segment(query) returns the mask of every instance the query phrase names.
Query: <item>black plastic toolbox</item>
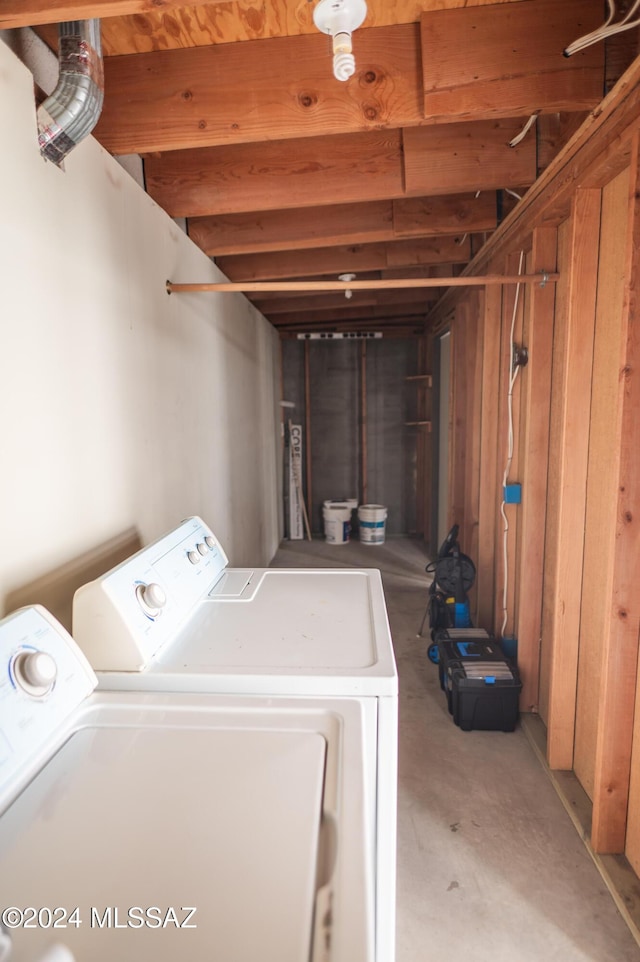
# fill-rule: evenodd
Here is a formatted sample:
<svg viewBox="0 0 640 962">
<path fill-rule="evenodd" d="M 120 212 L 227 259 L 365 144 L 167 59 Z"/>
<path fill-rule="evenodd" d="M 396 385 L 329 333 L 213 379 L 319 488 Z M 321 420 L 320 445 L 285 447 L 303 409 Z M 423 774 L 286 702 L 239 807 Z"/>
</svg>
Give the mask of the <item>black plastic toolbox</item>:
<svg viewBox="0 0 640 962">
<path fill-rule="evenodd" d="M 517 722 L 519 697 L 522 686 L 517 667 L 506 659 L 497 642 L 483 629 L 443 629 L 437 632 L 435 639 L 438 645 L 440 684 L 446 695 L 448 707 L 455 723 L 463 730 L 499 730 L 507 732 L 513 731 Z"/>
</svg>

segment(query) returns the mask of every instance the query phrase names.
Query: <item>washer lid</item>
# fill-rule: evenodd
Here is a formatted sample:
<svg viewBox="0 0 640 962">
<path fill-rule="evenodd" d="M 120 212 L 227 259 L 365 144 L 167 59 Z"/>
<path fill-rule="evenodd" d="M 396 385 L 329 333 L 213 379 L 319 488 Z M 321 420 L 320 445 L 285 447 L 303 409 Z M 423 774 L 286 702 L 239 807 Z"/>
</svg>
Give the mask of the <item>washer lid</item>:
<svg viewBox="0 0 640 962">
<path fill-rule="evenodd" d="M 51 942 L 61 941 L 73 951 L 78 962 L 167 962 L 218 959 L 228 962 L 300 962 L 310 957 L 327 741 L 319 731 L 235 729 L 231 712 L 227 724 L 212 730 L 196 725 L 142 727 L 86 728 L 75 733 L 0 819 L 0 906 L 64 908 L 66 915 L 57 917 L 67 927 L 52 929 L 44 916 L 35 928 L 18 928 L 12 932 L 17 959 L 33 962 Z"/>
</svg>

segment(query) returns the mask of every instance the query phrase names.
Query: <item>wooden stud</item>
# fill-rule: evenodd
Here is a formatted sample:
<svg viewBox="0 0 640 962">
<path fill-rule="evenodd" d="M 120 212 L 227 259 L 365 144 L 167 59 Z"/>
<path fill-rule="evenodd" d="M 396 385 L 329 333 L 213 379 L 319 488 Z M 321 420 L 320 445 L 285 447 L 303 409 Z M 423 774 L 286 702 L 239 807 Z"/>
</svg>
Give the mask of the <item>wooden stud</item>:
<svg viewBox="0 0 640 962">
<path fill-rule="evenodd" d="M 524 289 L 510 286 L 503 293 L 499 370 L 498 436 L 496 474 L 497 503 L 495 539 L 495 563 L 494 604 L 496 633 L 501 635 L 505 605 L 505 577 L 507 586 L 506 599 L 507 622 L 504 629 L 508 636 L 514 633 L 517 620 L 517 567 L 516 562 L 517 540 L 519 518 L 517 505 L 505 505 L 505 511 L 508 522 L 508 529 L 506 533 L 507 552 L 507 566 L 504 562 L 505 524 L 500 508 L 503 497 L 503 477 L 508 458 L 508 401 L 509 387 L 513 371 L 510 341 L 512 324 L 515 343 L 521 343 L 523 312 Z M 519 431 L 521 386 L 519 375 L 514 383 L 512 391 L 512 407 L 514 438 L 512 459 L 508 480 L 517 480 L 519 473 L 520 445 Z M 513 271 L 522 269 L 523 275 L 526 267 L 523 250 L 509 254 L 506 260 L 506 270 Z"/>
<path fill-rule="evenodd" d="M 464 482 L 465 520 L 462 536 L 462 550 L 473 559 L 478 557 L 479 491 L 481 451 L 481 437 L 480 433 L 481 413 L 483 326 L 482 319 L 484 311 L 484 290 L 470 289 L 467 300 L 467 325 L 466 336 L 469 346 L 465 376 L 466 384 L 465 424 L 466 469 Z M 474 583 L 470 596 L 470 603 L 477 619 L 477 584 Z"/>
<path fill-rule="evenodd" d="M 472 349 L 467 339 L 468 299 L 466 298 L 457 305 L 455 322 L 452 326 L 451 347 L 450 463 L 449 496 L 450 526 L 456 523 L 460 526 L 460 531 L 464 531 L 465 519 L 465 502 L 464 497 L 467 450 L 466 441 L 466 402 L 468 386 L 467 371 L 467 353 Z"/>
<path fill-rule="evenodd" d="M 536 710 L 538 703 L 539 668 L 544 562 L 544 546 L 549 439 L 551 379 L 555 297 L 555 287 L 529 288 L 527 337 L 528 363 L 521 374 L 523 395 L 522 481 L 522 504 L 520 510 L 520 556 L 518 617 L 516 633 L 518 640 L 518 660 L 523 683 L 521 706 L 524 711 Z M 557 231 L 553 228 L 539 228 L 534 231 L 530 270 L 555 269 L 557 254 Z"/>
<path fill-rule="evenodd" d="M 498 445 L 500 350 L 501 336 L 503 288 L 498 287 L 488 287 L 485 292 L 484 313 L 482 320 L 482 372 L 480 438 L 482 456 L 480 463 L 478 516 L 477 595 L 477 623 L 489 629 L 494 626 L 495 559 L 497 506 L 499 502 L 499 487 L 497 477 Z"/>
<path fill-rule="evenodd" d="M 628 168 L 603 189 L 598 274 L 598 291 L 594 343 L 585 518 L 585 533 L 581 599 L 576 726 L 573 768 L 587 794 L 593 799 L 597 734 L 600 714 L 599 699 L 602 670 L 603 640 L 608 634 L 608 615 L 614 550 L 613 533 L 616 527 L 617 484 L 616 465 L 619 457 L 614 427 L 619 381 L 619 357 L 623 310 L 629 211 L 629 172 Z"/>
<path fill-rule="evenodd" d="M 640 501 L 640 447 L 637 442 L 638 411 L 640 407 L 638 308 L 637 286 L 640 267 L 640 139 L 637 133 L 633 144 L 629 198 L 630 219 L 627 234 L 627 248 L 617 404 L 612 419 L 617 455 L 617 490 L 615 546 L 611 576 L 611 592 L 608 605 L 608 626 L 603 640 L 602 671 L 599 702 L 601 707 L 597 737 L 595 786 L 591 845 L 597 853 L 622 851 L 624 844 L 631 756 L 631 743 L 640 620 L 640 603 L 637 580 L 640 551 L 640 520 L 638 516 Z"/>
<path fill-rule="evenodd" d="M 562 362 L 559 445 L 558 476 L 551 481 L 557 485 L 557 506 L 556 531 L 548 532 L 557 559 L 554 580 L 545 590 L 550 592 L 548 602 L 552 610 L 550 633 L 551 661 L 548 718 L 548 762 L 552 769 L 569 769 L 573 768 L 578 655 L 588 448 L 588 417 L 590 402 L 597 279 L 598 246 L 595 242 L 600 230 L 600 191 L 579 189 L 574 195 L 571 227 L 570 274 L 567 280 L 567 317 L 558 317 L 556 323 L 566 324 L 566 337 Z"/>
</svg>

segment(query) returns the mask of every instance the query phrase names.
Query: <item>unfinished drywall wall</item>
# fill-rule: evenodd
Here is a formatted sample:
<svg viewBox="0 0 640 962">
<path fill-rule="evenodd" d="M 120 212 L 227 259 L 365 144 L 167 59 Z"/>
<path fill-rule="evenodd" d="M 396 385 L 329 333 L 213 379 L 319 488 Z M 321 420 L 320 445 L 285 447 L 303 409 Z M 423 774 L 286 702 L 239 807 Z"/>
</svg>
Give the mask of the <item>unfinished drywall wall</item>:
<svg viewBox="0 0 640 962">
<path fill-rule="evenodd" d="M 20 588 L 132 529 L 146 543 L 196 512 L 215 528 L 234 564 L 268 563 L 279 542 L 279 346 L 275 332 L 242 295 L 166 295 L 165 280 L 219 280 L 220 272 L 91 137 L 68 157 L 64 171 L 43 160 L 38 151 L 32 76 L 5 45 L 0 42 L 1 126 L 8 133 L 0 161 L 3 191 L 0 233 L 2 351 L 0 355 L 0 403 L 3 413 L 2 430 L 0 604 L 20 595 Z"/>
</svg>

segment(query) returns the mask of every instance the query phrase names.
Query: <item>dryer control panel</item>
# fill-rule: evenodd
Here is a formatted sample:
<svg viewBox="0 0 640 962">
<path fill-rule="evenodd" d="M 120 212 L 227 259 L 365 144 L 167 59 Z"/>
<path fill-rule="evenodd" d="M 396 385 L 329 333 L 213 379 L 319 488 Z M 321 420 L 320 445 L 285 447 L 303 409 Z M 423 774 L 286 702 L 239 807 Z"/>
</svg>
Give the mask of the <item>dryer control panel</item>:
<svg viewBox="0 0 640 962">
<path fill-rule="evenodd" d="M 0 621 L 0 796 L 24 766 L 39 753 L 62 723 L 97 686 L 97 679 L 85 657 L 63 626 L 42 606 L 31 606 L 19 610 Z"/>
<path fill-rule="evenodd" d="M 194 517 L 94 581 L 78 589 L 74 597 L 72 634 L 95 669 L 102 671 L 142 671 L 160 649 L 174 638 L 183 624 L 195 610 L 201 599 L 209 593 L 223 575 L 228 563 L 227 556 L 213 533 L 200 518 Z"/>
</svg>

